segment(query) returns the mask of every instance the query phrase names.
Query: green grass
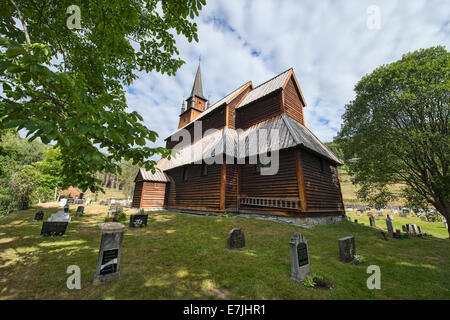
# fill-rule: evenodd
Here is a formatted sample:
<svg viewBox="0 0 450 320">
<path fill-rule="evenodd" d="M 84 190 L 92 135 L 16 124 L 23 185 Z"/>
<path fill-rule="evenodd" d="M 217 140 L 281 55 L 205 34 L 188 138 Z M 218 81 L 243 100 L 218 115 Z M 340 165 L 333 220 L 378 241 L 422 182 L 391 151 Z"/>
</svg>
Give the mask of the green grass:
<svg viewBox="0 0 450 320">
<path fill-rule="evenodd" d="M 63 237 L 43 237 L 39 235 L 42 223 L 33 221 L 35 209 L 15 213 L 0 219 L 0 299 L 450 299 L 450 240 L 437 237 L 441 232 L 429 231 L 435 236 L 428 239 L 382 240 L 379 230 L 350 222 L 346 222 L 307 229 L 281 223 L 234 217 L 229 218 L 196 216 L 169 212 L 155 212 L 149 214 L 149 226 L 141 229 L 129 229 L 127 220 L 123 244 L 119 278 L 107 283 L 92 284 L 92 278 L 95 271 L 101 234 L 97 224 L 102 222 L 107 210 L 106 206 L 88 205 L 84 217 L 74 217 Z M 334 288 L 330 290 L 319 290 L 306 287 L 290 279 L 289 239 L 295 231 L 307 236 L 312 271 L 332 281 Z M 338 239 L 348 235 L 355 236 L 357 254 L 364 257 L 365 262 L 359 265 L 345 264 L 339 261 Z M 248 249 L 229 251 L 226 245 L 227 233 L 233 228 L 241 228 L 245 233 Z M 82 270 L 82 290 L 69 290 L 66 286 L 67 277 L 66 270 L 69 265 L 78 265 Z M 381 268 L 381 290 L 370 290 L 366 288 L 367 267 L 374 264 Z M 45 219 L 58 208 L 45 209 Z M 71 211 L 73 215 L 77 206 L 73 206 Z"/>
</svg>

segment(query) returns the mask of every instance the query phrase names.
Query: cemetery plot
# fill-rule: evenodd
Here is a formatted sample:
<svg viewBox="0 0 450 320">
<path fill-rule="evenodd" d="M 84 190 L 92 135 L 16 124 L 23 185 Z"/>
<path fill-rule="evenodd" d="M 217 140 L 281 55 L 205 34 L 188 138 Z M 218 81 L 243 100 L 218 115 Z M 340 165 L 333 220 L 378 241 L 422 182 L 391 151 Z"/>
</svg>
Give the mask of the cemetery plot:
<svg viewBox="0 0 450 320">
<path fill-rule="evenodd" d="M 77 216 L 83 216 L 84 212 L 84 206 L 80 206 L 77 208 L 76 215 Z"/>
<path fill-rule="evenodd" d="M 309 261 L 308 247 L 306 238 L 302 234 L 298 233 L 294 233 L 290 241 L 291 272 L 291 279 L 301 283 L 309 276 L 311 276 L 311 273 Z"/>
<path fill-rule="evenodd" d="M 46 236 L 60 236 L 64 235 L 68 225 L 68 222 L 47 222 L 49 221 L 43 223 L 41 231 L 41 235 Z"/>
<path fill-rule="evenodd" d="M 227 243 L 228 249 L 241 249 L 245 247 L 245 236 L 243 231 L 235 228 L 231 230 L 228 234 L 227 239 Z"/>
<path fill-rule="evenodd" d="M 353 236 L 348 236 L 338 240 L 339 249 L 340 255 L 340 260 L 347 263 L 353 261 L 355 256 L 355 241 Z"/>
<path fill-rule="evenodd" d="M 40 210 L 36 212 L 34 219 L 35 221 L 39 221 L 43 220 L 44 214 L 45 213 L 41 210 Z"/>
<path fill-rule="evenodd" d="M 130 221 L 129 226 L 133 228 L 136 228 L 143 227 L 147 226 L 148 216 L 148 214 L 132 214 L 134 215 L 130 215 Z"/>
</svg>

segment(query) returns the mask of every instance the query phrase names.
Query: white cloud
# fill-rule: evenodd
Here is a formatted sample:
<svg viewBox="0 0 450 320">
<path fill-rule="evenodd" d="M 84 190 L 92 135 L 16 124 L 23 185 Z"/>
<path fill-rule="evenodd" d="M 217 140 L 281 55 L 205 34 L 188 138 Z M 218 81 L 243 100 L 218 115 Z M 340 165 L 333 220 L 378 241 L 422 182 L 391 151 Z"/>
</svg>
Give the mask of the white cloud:
<svg viewBox="0 0 450 320">
<path fill-rule="evenodd" d="M 360 78 L 378 66 L 400 59 L 402 54 L 422 48 L 438 45 L 449 47 L 450 31 L 450 2 L 443 0 L 356 1 L 352 0 L 328 1 L 267 0 L 261 1 L 216 0 L 208 2 L 197 21 L 199 32 L 199 43 L 189 43 L 181 37 L 177 42 L 181 57 L 187 62 L 173 78 L 155 73 L 143 74 L 129 89 L 128 102 L 131 109 L 136 110 L 143 116 L 146 124 L 161 135 L 156 145 L 164 145 L 163 139 L 177 128 L 182 99 L 190 94 L 200 54 L 204 94 L 213 103 L 242 84 L 251 80 L 255 86 L 292 66 L 308 105 L 305 109 L 306 125 L 323 141 L 331 141 L 339 129 L 344 107 L 354 96 L 353 87 Z M 366 25 L 368 16 L 366 10 L 372 4 L 381 8 L 381 30 L 369 30 Z"/>
</svg>

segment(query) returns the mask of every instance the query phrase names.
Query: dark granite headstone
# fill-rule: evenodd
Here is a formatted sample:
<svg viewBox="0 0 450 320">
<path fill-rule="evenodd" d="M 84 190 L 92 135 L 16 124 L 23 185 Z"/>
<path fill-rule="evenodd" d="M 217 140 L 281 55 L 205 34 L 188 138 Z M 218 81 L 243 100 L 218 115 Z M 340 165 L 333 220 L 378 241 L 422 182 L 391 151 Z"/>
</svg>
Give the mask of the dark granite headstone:
<svg viewBox="0 0 450 320">
<path fill-rule="evenodd" d="M 237 249 L 244 248 L 245 246 L 245 236 L 243 231 L 239 229 L 235 228 L 236 229 L 233 229 L 228 233 L 227 242 L 228 249 Z"/>
<path fill-rule="evenodd" d="M 69 212 L 70 207 L 68 202 L 64 207 L 63 209 L 65 213 Z"/>
<path fill-rule="evenodd" d="M 423 234 L 423 232 L 421 226 L 417 226 L 418 232 L 418 233 Z"/>
<path fill-rule="evenodd" d="M 376 227 L 375 220 L 373 216 L 369 216 L 370 226 L 372 227 Z"/>
<path fill-rule="evenodd" d="M 298 233 L 294 233 L 290 241 L 290 246 L 291 268 L 291 279 L 301 283 L 309 276 L 311 275 L 309 259 L 308 248 L 306 238 L 302 234 Z"/>
<path fill-rule="evenodd" d="M 355 241 L 353 236 L 348 236 L 338 240 L 339 249 L 340 253 L 340 260 L 344 262 L 349 262 L 353 261 L 355 254 Z"/>
<path fill-rule="evenodd" d="M 60 236 L 64 235 L 65 232 L 68 225 L 68 222 L 53 222 L 45 221 L 42 226 L 41 233 L 41 235 L 46 236 Z"/>
<path fill-rule="evenodd" d="M 77 216 L 83 216 L 84 212 L 84 206 L 80 206 L 77 208 L 76 215 Z"/>
<path fill-rule="evenodd" d="M 407 232 L 407 229 L 405 225 L 402 225 L 402 230 L 403 232 Z"/>
<path fill-rule="evenodd" d="M 129 227 L 136 228 L 143 227 L 147 226 L 148 216 L 148 214 L 132 214 L 134 215 L 130 215 L 130 220 Z"/>
<path fill-rule="evenodd" d="M 43 220 L 44 214 L 45 213 L 41 210 L 40 210 L 36 212 L 35 215 L 34 220 L 37 221 Z"/>
</svg>

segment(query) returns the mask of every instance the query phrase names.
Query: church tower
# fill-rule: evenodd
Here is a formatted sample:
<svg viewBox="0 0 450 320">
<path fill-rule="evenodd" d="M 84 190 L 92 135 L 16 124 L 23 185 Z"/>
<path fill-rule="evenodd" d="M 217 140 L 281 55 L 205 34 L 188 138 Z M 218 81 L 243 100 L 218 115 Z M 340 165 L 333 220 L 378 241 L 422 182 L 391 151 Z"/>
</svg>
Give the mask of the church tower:
<svg viewBox="0 0 450 320">
<path fill-rule="evenodd" d="M 180 119 L 178 127 L 179 129 L 192 121 L 200 114 L 205 110 L 206 103 L 208 100 L 204 97 L 203 93 L 201 75 L 200 62 L 199 62 L 192 89 L 190 96 L 186 99 L 187 105 L 184 109 L 184 101 L 183 104 L 182 111 L 180 115 Z"/>
</svg>

